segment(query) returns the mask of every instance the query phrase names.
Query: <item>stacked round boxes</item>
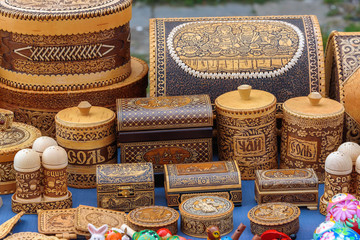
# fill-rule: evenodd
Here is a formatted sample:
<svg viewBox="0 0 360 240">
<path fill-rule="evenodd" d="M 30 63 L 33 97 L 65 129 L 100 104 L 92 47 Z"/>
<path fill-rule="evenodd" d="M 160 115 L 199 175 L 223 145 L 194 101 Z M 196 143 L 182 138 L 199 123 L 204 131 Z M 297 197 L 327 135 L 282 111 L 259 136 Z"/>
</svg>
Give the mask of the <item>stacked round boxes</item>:
<svg viewBox="0 0 360 240">
<path fill-rule="evenodd" d="M 0 27 L 1 42 L 0 87 L 0 106 L 14 111 L 16 120 L 29 123 L 40 128 L 44 135 L 55 136 L 54 116 L 59 110 L 77 105 L 81 100 L 86 100 L 95 105 L 115 109 L 115 102 L 116 98 L 145 96 L 148 68 L 145 62 L 130 56 L 130 31 L 129 22 L 131 18 L 131 0 L 104 0 L 68 1 L 55 4 L 45 0 L 0 0 L 0 18 L 3 23 Z"/>
</svg>

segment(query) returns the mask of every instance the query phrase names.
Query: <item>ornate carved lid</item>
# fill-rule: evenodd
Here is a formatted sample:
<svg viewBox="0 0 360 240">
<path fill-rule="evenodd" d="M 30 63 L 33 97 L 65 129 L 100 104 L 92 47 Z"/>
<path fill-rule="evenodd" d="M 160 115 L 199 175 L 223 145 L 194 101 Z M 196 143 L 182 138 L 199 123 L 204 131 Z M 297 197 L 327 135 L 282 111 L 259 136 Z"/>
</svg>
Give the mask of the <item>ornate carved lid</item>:
<svg viewBox="0 0 360 240">
<path fill-rule="evenodd" d="M 171 224 L 178 221 L 179 217 L 179 213 L 175 210 L 171 208 L 162 206 L 148 206 L 144 207 L 140 207 L 133 210 L 127 215 L 127 220 L 134 225 L 140 226 L 145 228 L 150 227 L 150 228 L 159 227 L 163 227 L 163 226 Z"/>
<path fill-rule="evenodd" d="M 0 19 L 7 24 L 2 24 L 1 29 L 7 31 L 28 34 L 61 35 L 100 31 L 123 25 L 131 20 L 131 8 L 132 0 L 72 0 L 68 1 L 42 0 L 0 0 Z M 112 24 L 112 20 L 117 20 L 118 22 Z M 95 24 L 97 20 L 99 24 Z M 69 22 L 66 20 L 73 20 Z M 71 26 L 67 25 L 71 23 Z"/>
<path fill-rule="evenodd" d="M 195 196 L 197 197 L 190 198 L 182 202 L 179 208 L 180 213 L 182 216 L 186 216 L 199 219 L 200 218 L 208 219 L 212 218 L 216 218 L 227 215 L 232 212 L 234 208 L 234 204 L 230 201 L 226 199 L 221 197 L 211 196 Z"/>
<path fill-rule="evenodd" d="M 291 222 L 295 220 L 299 217 L 300 213 L 300 209 L 296 206 L 290 203 L 280 202 L 261 204 L 254 207 L 248 212 L 248 217 L 250 221 L 260 225 L 273 226 L 282 225 Z"/>
<path fill-rule="evenodd" d="M 0 155 L 10 153 L 15 153 L 22 149 L 31 147 L 36 138 L 41 137 L 41 131 L 36 128 L 32 126 L 22 123 L 14 122 L 10 130 L 0 131 Z M 2 157 L 0 162 L 5 161 Z"/>
<path fill-rule="evenodd" d="M 283 107 L 285 112 L 299 117 L 306 118 L 326 118 L 335 117 L 344 114 L 344 109 L 343 105 L 336 101 L 331 99 L 326 98 L 322 98 L 320 94 L 316 92 L 314 92 L 305 97 L 296 97 L 288 100 L 284 102 Z"/>
<path fill-rule="evenodd" d="M 76 107 L 69 108 L 62 110 L 56 114 L 55 118 L 55 122 L 62 125 L 69 127 L 76 127 L 80 128 L 85 127 L 91 127 L 106 124 L 110 122 L 115 120 L 115 113 L 111 110 L 104 107 L 91 106 L 90 102 L 83 101 Z"/>
<path fill-rule="evenodd" d="M 47 210 L 38 210 L 38 231 L 43 234 L 47 234 L 68 233 L 75 233 L 75 217 L 77 209 L 73 208 L 69 209 L 65 209 Z"/>
<path fill-rule="evenodd" d="M 229 114 L 238 115 L 256 114 L 260 114 L 266 112 L 275 107 L 276 99 L 274 95 L 268 92 L 260 90 L 252 90 L 250 85 L 246 85 L 239 86 L 237 91 L 232 91 L 219 96 L 215 101 L 216 109 L 218 111 L 225 112 Z"/>
</svg>

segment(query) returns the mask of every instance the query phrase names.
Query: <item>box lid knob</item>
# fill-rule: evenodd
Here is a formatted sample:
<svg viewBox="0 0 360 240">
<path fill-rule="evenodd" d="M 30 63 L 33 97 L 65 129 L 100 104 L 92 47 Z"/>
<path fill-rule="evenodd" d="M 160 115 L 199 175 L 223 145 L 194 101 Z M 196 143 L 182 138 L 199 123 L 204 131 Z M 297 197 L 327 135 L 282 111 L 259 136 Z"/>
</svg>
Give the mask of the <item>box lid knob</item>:
<svg viewBox="0 0 360 240">
<path fill-rule="evenodd" d="M 238 87 L 238 91 L 240 96 L 242 100 L 248 100 L 250 99 L 250 95 L 252 87 L 249 85 L 243 84 L 245 85 L 241 85 Z"/>
<path fill-rule="evenodd" d="M 308 98 L 312 106 L 316 106 L 319 105 L 320 101 L 322 98 L 321 94 L 318 92 L 311 92 L 308 96 Z"/>
<path fill-rule="evenodd" d="M 92 106 L 88 101 L 83 101 L 81 102 L 80 102 L 78 106 L 77 106 L 81 114 L 81 115 L 85 116 L 89 115 L 90 110 Z"/>
</svg>

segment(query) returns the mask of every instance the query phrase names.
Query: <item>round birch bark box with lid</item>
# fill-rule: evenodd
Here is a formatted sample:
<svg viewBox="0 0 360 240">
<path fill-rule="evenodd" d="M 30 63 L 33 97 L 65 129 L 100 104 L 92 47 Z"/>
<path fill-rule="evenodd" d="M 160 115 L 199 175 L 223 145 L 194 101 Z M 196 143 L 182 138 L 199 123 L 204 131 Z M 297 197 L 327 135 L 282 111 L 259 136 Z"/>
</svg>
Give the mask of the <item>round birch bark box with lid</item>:
<svg viewBox="0 0 360 240">
<path fill-rule="evenodd" d="M 252 90 L 250 85 L 240 85 L 238 90 L 226 93 L 220 96 L 215 100 L 218 137 L 218 145 L 219 157 L 221 161 L 228 161 L 235 160 L 237 163 L 241 172 L 241 178 L 246 180 L 251 179 L 255 179 L 255 170 L 264 169 L 262 170 L 277 168 L 277 150 L 276 127 L 276 99 L 273 94 L 259 90 Z"/>
<path fill-rule="evenodd" d="M 325 159 L 331 152 L 336 151 L 342 141 L 344 116 L 344 107 L 337 101 L 321 97 L 320 93 L 314 92 L 307 97 L 298 97 L 287 100 L 283 105 L 283 111 L 284 115 L 282 127 L 280 165 L 281 168 L 313 168 L 317 174 L 320 182 L 324 182 L 324 173 Z"/>
<path fill-rule="evenodd" d="M 222 235 L 225 235 L 229 233 L 233 230 L 233 215 L 234 205 L 231 201 L 221 197 L 211 196 L 205 196 L 198 196 L 190 198 L 182 202 L 179 208 L 180 213 L 181 217 L 181 231 L 185 234 L 193 237 L 202 238 L 207 238 L 206 228 L 213 225 L 218 227 Z"/>
<path fill-rule="evenodd" d="M 78 188 L 92 188 L 96 187 L 96 164 L 116 163 L 117 159 L 116 137 L 115 120 L 116 117 L 114 112 L 106 108 L 102 107 L 91 106 L 88 102 L 85 101 L 80 103 L 77 107 L 69 108 L 63 110 L 56 114 L 55 118 L 56 128 L 56 139 L 59 145 L 65 149 L 68 155 L 68 165 L 67 169 L 68 177 L 68 186 Z"/>
<path fill-rule="evenodd" d="M 13 165 L 14 158 L 17 152 L 22 149 L 27 148 L 31 148 L 32 144 L 37 138 L 41 136 L 41 132 L 37 128 L 21 123 L 13 122 L 13 116 L 12 112 L 4 109 L 0 109 L 0 194 L 7 194 L 14 193 L 16 189 L 15 172 Z"/>
</svg>

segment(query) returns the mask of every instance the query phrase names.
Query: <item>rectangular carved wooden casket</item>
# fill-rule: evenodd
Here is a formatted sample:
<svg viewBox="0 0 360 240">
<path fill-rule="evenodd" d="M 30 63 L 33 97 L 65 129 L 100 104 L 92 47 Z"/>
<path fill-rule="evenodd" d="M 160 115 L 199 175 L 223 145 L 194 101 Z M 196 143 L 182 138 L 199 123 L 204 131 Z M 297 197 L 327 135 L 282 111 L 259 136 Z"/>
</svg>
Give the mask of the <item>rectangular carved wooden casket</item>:
<svg viewBox="0 0 360 240">
<path fill-rule="evenodd" d="M 97 165 L 96 180 L 97 178 L 97 203 L 98 207 L 102 208 L 128 212 L 138 207 L 154 205 L 154 175 L 152 163 L 123 163 L 121 164 L 109 164 Z"/>
<path fill-rule="evenodd" d="M 298 206 L 305 206 L 312 210 L 316 210 L 318 203 L 318 179 L 314 170 L 310 168 L 306 168 L 304 169 L 282 169 L 260 170 L 256 170 L 255 189 L 255 199 L 258 204 L 273 202 L 288 202 Z"/>
<path fill-rule="evenodd" d="M 360 32 L 337 32 L 335 31 L 330 34 L 326 49 L 326 84 L 327 88 L 326 91 L 329 95 L 329 97 L 338 101 L 343 104 L 345 109 L 344 135 L 344 141 L 351 141 L 360 143 L 360 95 L 357 93 L 360 86 L 360 62 L 357 60 L 360 55 Z"/>
<path fill-rule="evenodd" d="M 255 17 L 177 18 L 150 19 L 150 96 L 167 96 L 189 94 L 209 94 L 212 102 L 222 94 L 234 90 L 241 84 L 249 84 L 255 89 L 268 91 L 276 96 L 278 104 L 278 110 L 281 110 L 281 103 L 292 97 L 308 95 L 312 91 L 324 92 L 325 86 L 323 47 L 319 24 L 316 16 L 304 15 L 302 16 L 269 16 Z"/>
<path fill-rule="evenodd" d="M 215 161 L 217 162 L 177 164 L 168 164 L 164 165 L 164 170 L 165 174 L 164 179 L 164 185 L 168 206 L 177 207 L 184 201 L 189 198 L 201 195 L 209 195 L 222 197 L 232 201 L 236 205 L 241 205 L 242 199 L 241 176 L 240 171 L 237 165 L 234 161 Z"/>
<path fill-rule="evenodd" d="M 155 173 L 163 172 L 163 165 L 169 163 L 181 163 L 206 162 L 212 160 L 212 137 L 213 115 L 209 96 L 205 95 L 193 95 L 189 96 L 180 96 L 137 98 L 117 99 L 118 131 L 118 146 L 120 147 L 122 163 L 146 162 L 153 162 Z"/>
</svg>

